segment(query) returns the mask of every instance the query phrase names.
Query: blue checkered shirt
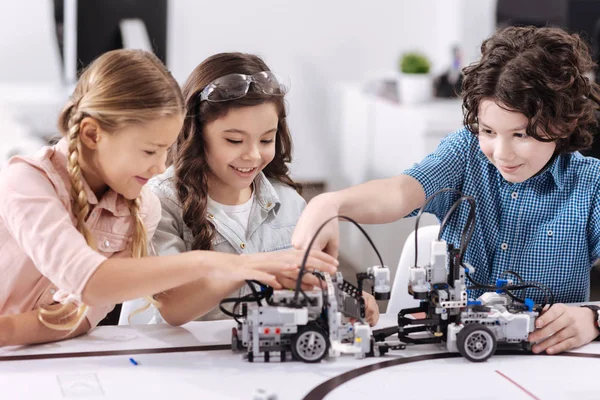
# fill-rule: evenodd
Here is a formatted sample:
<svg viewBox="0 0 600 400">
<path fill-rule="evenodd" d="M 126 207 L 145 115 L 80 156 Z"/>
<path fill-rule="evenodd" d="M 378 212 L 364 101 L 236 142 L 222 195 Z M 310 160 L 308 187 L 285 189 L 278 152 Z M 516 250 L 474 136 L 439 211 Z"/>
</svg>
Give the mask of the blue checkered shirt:
<svg viewBox="0 0 600 400">
<path fill-rule="evenodd" d="M 600 257 L 600 160 L 583 156 L 578 152 L 556 156 L 542 172 L 522 183 L 508 183 L 480 149 L 477 137 L 463 128 L 444 139 L 434 153 L 404 172 L 421 183 L 428 198 L 442 188 L 454 188 L 476 199 L 476 228 L 463 259 L 475 267 L 474 278 L 481 283 L 493 284 L 505 270 L 512 270 L 520 274 L 524 280 L 541 282 L 549 286 L 555 295 L 555 302 L 567 303 L 587 301 L 589 297 L 590 271 L 595 260 Z M 447 242 L 459 246 L 461 230 L 467 221 L 468 205 L 464 203 L 449 222 L 442 236 Z M 431 203 L 426 210 L 441 220 L 458 197 L 448 194 L 440 194 Z M 544 299 L 543 294 L 536 289 L 528 289 L 526 295 L 540 304 Z M 468 297 L 477 297 L 482 291 L 471 291 Z"/>
</svg>

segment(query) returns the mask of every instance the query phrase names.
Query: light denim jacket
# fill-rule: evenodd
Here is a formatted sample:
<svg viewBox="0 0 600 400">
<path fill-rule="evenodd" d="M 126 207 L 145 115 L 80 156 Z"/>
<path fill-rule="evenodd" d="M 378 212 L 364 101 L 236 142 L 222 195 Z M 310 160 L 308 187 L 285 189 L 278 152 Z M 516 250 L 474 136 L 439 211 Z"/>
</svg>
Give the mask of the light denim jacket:
<svg viewBox="0 0 600 400">
<path fill-rule="evenodd" d="M 220 252 L 242 254 L 277 251 L 291 248 L 291 237 L 297 222 L 306 204 L 305 200 L 292 188 L 276 180 L 269 180 L 262 172 L 254 179 L 255 197 L 250 213 L 247 232 L 242 232 L 238 224 L 234 223 L 221 209 L 208 205 L 207 215 L 214 224 L 216 232 L 213 241 L 213 249 Z M 171 255 L 191 250 L 193 239 L 192 231 L 183 221 L 182 210 L 174 184 L 174 167 L 169 167 L 166 172 L 152 179 L 149 183 L 151 190 L 159 197 L 162 207 L 162 216 L 152 240 L 156 252 L 160 255 Z M 202 320 L 224 319 L 227 317 L 216 308 L 200 319 Z"/>
</svg>

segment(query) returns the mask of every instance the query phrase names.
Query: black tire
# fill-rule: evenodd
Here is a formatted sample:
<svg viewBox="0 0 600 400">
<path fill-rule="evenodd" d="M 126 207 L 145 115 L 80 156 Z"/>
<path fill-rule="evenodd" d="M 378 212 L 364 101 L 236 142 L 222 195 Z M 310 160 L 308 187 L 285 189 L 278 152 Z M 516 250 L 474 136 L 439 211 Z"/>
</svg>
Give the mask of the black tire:
<svg viewBox="0 0 600 400">
<path fill-rule="evenodd" d="M 308 363 L 318 363 L 326 356 L 330 345 L 328 336 L 324 330 L 319 326 L 315 324 L 308 324 L 300 329 L 292 339 L 291 348 L 292 353 L 295 359 Z"/>
<path fill-rule="evenodd" d="M 532 343 L 531 343 L 527 341 L 523 341 L 521 344 L 522 349 L 527 352 L 532 352 Z"/>
<path fill-rule="evenodd" d="M 474 323 L 465 326 L 457 335 L 457 346 L 461 355 L 472 362 L 481 362 L 485 361 L 495 353 L 497 345 L 496 337 L 488 327 L 480 324 Z"/>
</svg>

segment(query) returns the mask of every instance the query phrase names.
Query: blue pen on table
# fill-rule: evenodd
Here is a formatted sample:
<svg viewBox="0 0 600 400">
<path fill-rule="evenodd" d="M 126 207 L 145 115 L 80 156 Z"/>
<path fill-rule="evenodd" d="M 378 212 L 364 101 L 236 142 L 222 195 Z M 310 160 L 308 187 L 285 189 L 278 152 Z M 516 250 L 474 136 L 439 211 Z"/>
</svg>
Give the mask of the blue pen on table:
<svg viewBox="0 0 600 400">
<path fill-rule="evenodd" d="M 129 358 L 129 360 L 132 364 L 137 366 L 138 364 L 138 363 L 135 359 L 131 358 Z"/>
</svg>

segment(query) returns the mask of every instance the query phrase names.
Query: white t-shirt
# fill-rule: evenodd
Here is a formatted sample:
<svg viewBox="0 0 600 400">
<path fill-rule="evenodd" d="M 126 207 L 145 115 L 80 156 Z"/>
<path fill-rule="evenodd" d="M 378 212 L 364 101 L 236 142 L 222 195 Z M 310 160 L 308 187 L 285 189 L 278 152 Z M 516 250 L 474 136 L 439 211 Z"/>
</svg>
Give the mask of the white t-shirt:
<svg viewBox="0 0 600 400">
<path fill-rule="evenodd" d="M 252 194 L 248 201 L 242 204 L 238 205 L 226 205 L 219 203 L 208 197 L 208 203 L 214 207 L 221 209 L 231 220 L 238 224 L 242 228 L 242 232 L 247 232 L 248 225 L 250 214 L 254 199 L 254 190 Z"/>
</svg>

